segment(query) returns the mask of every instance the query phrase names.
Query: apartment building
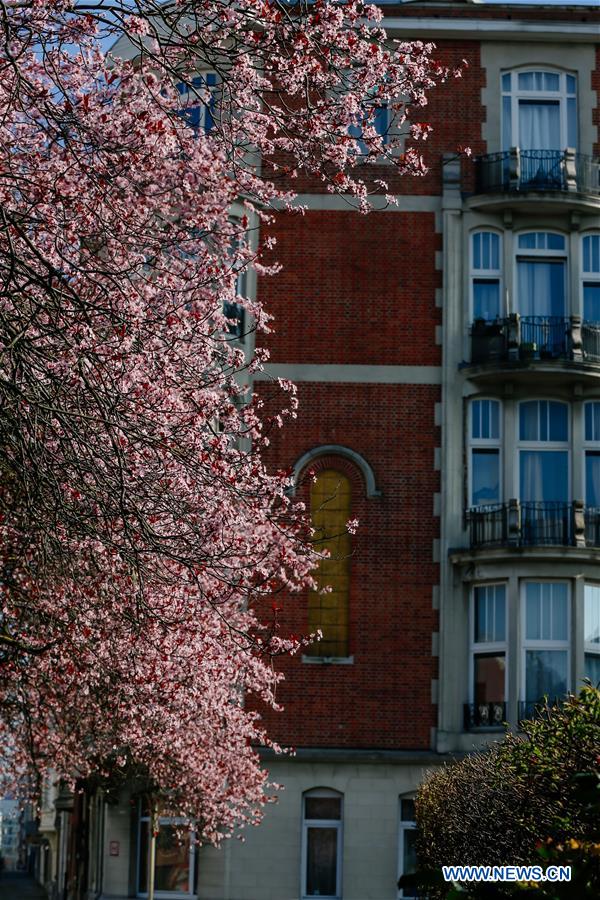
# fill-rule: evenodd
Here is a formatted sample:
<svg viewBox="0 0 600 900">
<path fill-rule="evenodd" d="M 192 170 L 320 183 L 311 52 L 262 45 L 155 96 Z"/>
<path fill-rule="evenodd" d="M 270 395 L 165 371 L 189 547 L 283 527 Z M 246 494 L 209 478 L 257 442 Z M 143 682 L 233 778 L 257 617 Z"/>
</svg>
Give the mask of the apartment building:
<svg viewBox="0 0 600 900">
<path fill-rule="evenodd" d="M 176 845 L 172 821 L 162 822 L 156 865 L 157 897 L 214 900 L 396 900 L 398 876 L 414 866 L 414 794 L 427 770 L 502 735 L 506 722 L 514 729 L 544 695 L 560 698 L 587 677 L 600 681 L 600 160 L 598 98 L 600 87 L 600 13 L 596 4 L 428 2 L 381 3 L 390 36 L 436 42 L 439 60 L 453 66 L 468 61 L 462 77 L 436 89 L 423 116 L 435 129 L 426 147 L 427 176 L 401 179 L 386 165 L 366 179 L 386 178 L 397 205 L 373 196 L 374 214 L 362 217 L 347 198 L 324 193 L 321 184 L 307 178 L 295 183 L 305 214 L 280 213 L 272 226 L 282 273 L 254 285 L 275 320 L 267 369 L 252 386 L 270 409 L 281 401 L 275 378 L 289 378 L 299 386 L 299 417 L 272 436 L 271 463 L 294 469 L 296 488 L 322 533 L 333 534 L 351 517 L 361 522 L 357 533 L 332 542 L 333 556 L 318 576 L 334 590 L 284 603 L 282 626 L 297 634 L 321 627 L 325 638 L 302 656 L 282 660 L 281 713 L 264 712 L 273 738 L 296 749 L 293 756 L 262 755 L 273 781 L 284 785 L 259 828 L 217 850 Z M 63 798 L 62 829 L 72 828 L 76 817 L 94 824 L 93 872 L 70 897 L 147 897 L 148 819 L 137 803 L 124 795 L 108 807 L 87 807 L 88 800 Z M 56 868 L 67 885 L 69 868 Z"/>
</svg>

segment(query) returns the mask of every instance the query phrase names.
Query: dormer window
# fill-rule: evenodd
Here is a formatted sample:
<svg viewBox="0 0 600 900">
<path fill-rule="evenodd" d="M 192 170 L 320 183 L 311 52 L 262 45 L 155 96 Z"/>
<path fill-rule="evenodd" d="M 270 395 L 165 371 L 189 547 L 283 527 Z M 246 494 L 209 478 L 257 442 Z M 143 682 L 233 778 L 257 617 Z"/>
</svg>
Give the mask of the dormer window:
<svg viewBox="0 0 600 900">
<path fill-rule="evenodd" d="M 564 151 L 567 147 L 576 148 L 577 142 L 576 80 L 573 74 L 534 69 L 509 72 L 502 74 L 502 138 L 504 151 L 516 146 L 525 151 Z"/>
</svg>

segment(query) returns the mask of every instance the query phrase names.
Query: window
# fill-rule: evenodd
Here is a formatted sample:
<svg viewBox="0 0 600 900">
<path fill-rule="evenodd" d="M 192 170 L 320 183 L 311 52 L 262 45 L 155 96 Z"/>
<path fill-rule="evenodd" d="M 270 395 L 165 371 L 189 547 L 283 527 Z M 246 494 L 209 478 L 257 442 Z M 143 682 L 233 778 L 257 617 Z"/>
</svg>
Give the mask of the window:
<svg viewBox="0 0 600 900">
<path fill-rule="evenodd" d="M 380 136 L 384 145 L 387 143 L 391 127 L 392 111 L 387 103 L 377 103 L 375 93 L 369 95 L 369 100 L 365 101 L 363 110 L 355 115 L 355 124 L 349 126 L 348 131 L 349 135 L 355 139 L 358 150 L 356 152 L 362 155 L 368 155 L 369 151 L 365 142 L 362 138 L 367 115 L 373 115 L 370 124 L 375 130 L 376 134 Z"/>
<path fill-rule="evenodd" d="M 228 320 L 227 331 L 230 336 L 243 340 L 245 335 L 245 327 L 246 311 L 242 304 L 235 302 L 224 302 L 223 307 L 223 313 Z M 237 297 L 247 298 L 247 270 L 243 269 L 238 275 L 236 281 L 235 288 Z M 238 233 L 233 239 L 231 245 L 231 252 L 235 253 L 241 245 L 243 233 L 241 221 L 233 218 L 232 222 L 238 229 Z"/>
<path fill-rule="evenodd" d="M 179 82 L 176 87 L 181 97 L 180 112 L 192 128 L 208 133 L 214 127 L 215 97 L 217 82 L 217 75 L 213 72 L 207 72 L 193 78 L 189 83 Z"/>
<path fill-rule="evenodd" d="M 194 886 L 194 866 L 195 858 L 194 835 L 187 830 L 184 820 L 169 818 L 160 818 L 156 847 L 155 870 L 155 897 L 160 898 L 191 897 L 195 895 Z M 143 809 L 139 821 L 138 844 L 138 896 L 148 896 L 150 848 L 150 817 L 147 810 Z"/>
<path fill-rule="evenodd" d="M 343 796 L 339 793 L 329 789 L 317 789 L 304 793 L 303 798 L 302 851 L 302 864 L 301 887 L 303 898 L 317 897 L 337 900 L 341 897 Z"/>
<path fill-rule="evenodd" d="M 470 689 L 471 701 L 477 708 L 476 721 L 480 724 L 500 724 L 504 719 L 504 704 L 506 699 L 507 657 L 507 608 L 505 584 L 487 584 L 473 587 L 472 595 L 471 618 L 471 685 Z"/>
<path fill-rule="evenodd" d="M 539 70 L 505 72 L 502 76 L 502 139 L 504 151 L 516 146 L 526 151 L 564 151 L 566 147 L 576 148 L 577 141 L 576 77 L 569 73 Z M 534 173 L 532 165 L 532 178 Z"/>
<path fill-rule="evenodd" d="M 600 401 L 585 402 L 584 409 L 585 485 L 585 498 L 587 507 L 600 508 Z"/>
<path fill-rule="evenodd" d="M 413 874 L 417 868 L 416 845 L 416 819 L 414 798 L 400 798 L 399 855 L 398 876 Z M 398 898 L 414 898 L 418 896 L 416 889 L 403 888 L 398 894 Z"/>
<path fill-rule="evenodd" d="M 583 236 L 582 243 L 582 272 L 583 318 L 587 321 L 600 323 L 600 234 L 592 234 Z"/>
<path fill-rule="evenodd" d="M 539 581 L 526 581 L 523 586 L 523 680 L 522 689 L 526 715 L 530 714 L 536 706 L 546 695 L 551 702 L 564 696 L 569 688 L 569 585 L 565 582 Z"/>
<path fill-rule="evenodd" d="M 566 305 L 566 269 L 567 265 L 566 242 L 564 235 L 549 232 L 527 232 L 518 235 L 515 274 L 516 311 L 521 315 L 521 345 L 528 345 L 534 356 L 558 357 L 565 352 L 567 336 Z"/>
<path fill-rule="evenodd" d="M 600 685 L 600 585 L 592 584 L 585 584 L 584 589 L 584 675 L 595 685 Z"/>
<path fill-rule="evenodd" d="M 310 508 L 312 525 L 315 530 L 314 543 L 318 552 L 329 551 L 330 557 L 321 559 L 315 577 L 317 589 L 309 592 L 308 607 L 308 624 L 311 632 L 321 629 L 323 636 L 321 641 L 313 643 L 307 650 L 308 655 L 320 657 L 348 657 L 348 634 L 351 544 L 346 525 L 351 516 L 351 486 L 348 478 L 337 470 L 327 469 L 318 473 L 310 489 Z M 319 591 L 329 586 L 332 590 L 326 594 Z"/>
<path fill-rule="evenodd" d="M 470 434 L 471 439 L 470 460 L 470 506 L 479 506 L 497 503 L 501 501 L 500 455 L 501 434 L 500 429 L 500 402 L 492 399 L 472 400 L 470 407 L 471 411 Z"/>
<path fill-rule="evenodd" d="M 519 470 L 520 500 L 526 503 L 555 502 L 567 502 L 569 498 L 569 406 L 565 403 L 544 400 L 523 401 L 519 405 Z"/>
<path fill-rule="evenodd" d="M 471 284 L 473 319 L 490 321 L 499 318 L 501 314 L 501 239 L 497 233 L 486 231 L 474 233 L 472 237 L 472 267 Z"/>
</svg>

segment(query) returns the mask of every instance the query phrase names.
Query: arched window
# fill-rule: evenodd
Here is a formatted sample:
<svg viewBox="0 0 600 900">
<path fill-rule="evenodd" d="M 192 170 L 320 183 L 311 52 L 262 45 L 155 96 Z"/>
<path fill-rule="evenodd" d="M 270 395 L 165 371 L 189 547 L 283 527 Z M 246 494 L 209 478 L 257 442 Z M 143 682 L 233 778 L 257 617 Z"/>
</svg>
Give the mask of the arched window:
<svg viewBox="0 0 600 900">
<path fill-rule="evenodd" d="M 563 72 L 529 69 L 519 71 L 507 72 L 502 75 L 502 138 L 504 151 L 517 146 L 523 151 L 549 151 L 562 152 L 568 147 L 577 148 L 576 76 Z M 544 177 L 549 173 L 543 172 Z"/>
<path fill-rule="evenodd" d="M 474 507 L 495 504 L 501 502 L 501 468 L 500 461 L 501 439 L 501 403 L 496 399 L 478 399 L 470 402 L 470 466 L 469 505 Z"/>
<path fill-rule="evenodd" d="M 325 787 L 308 791 L 303 795 L 302 826 L 302 859 L 301 888 L 302 898 L 318 897 L 322 900 L 339 900 L 342 894 L 342 856 L 343 794 Z"/>
<path fill-rule="evenodd" d="M 315 576 L 318 588 L 309 592 L 308 607 L 308 624 L 311 632 L 321 630 L 323 636 L 321 641 L 313 643 L 307 650 L 308 655 L 320 657 L 348 657 L 348 634 L 351 544 L 346 525 L 351 516 L 351 483 L 343 473 L 333 469 L 325 469 L 317 473 L 315 481 L 310 484 L 310 508 L 312 524 L 315 530 L 314 543 L 318 552 L 329 551 L 329 557 L 321 559 Z M 324 587 L 331 587 L 331 592 L 321 593 Z"/>
<path fill-rule="evenodd" d="M 583 304 L 583 317 L 585 321 L 600 323 L 600 234 L 589 234 L 582 237 L 582 282 Z"/>
<path fill-rule="evenodd" d="M 501 314 L 501 239 L 498 233 L 487 231 L 480 231 L 472 234 L 471 259 L 471 287 L 473 320 L 493 320 L 499 318 Z"/>
</svg>

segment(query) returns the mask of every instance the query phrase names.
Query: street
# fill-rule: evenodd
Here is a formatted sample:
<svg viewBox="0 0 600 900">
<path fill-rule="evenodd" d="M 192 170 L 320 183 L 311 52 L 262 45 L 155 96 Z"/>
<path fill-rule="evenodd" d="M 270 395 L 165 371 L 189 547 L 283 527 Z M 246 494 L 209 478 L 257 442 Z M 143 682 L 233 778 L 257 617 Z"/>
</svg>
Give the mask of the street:
<svg viewBox="0 0 600 900">
<path fill-rule="evenodd" d="M 0 875 L 0 900 L 47 900 L 47 897 L 43 889 L 29 876 L 19 873 L 5 872 Z"/>
</svg>

